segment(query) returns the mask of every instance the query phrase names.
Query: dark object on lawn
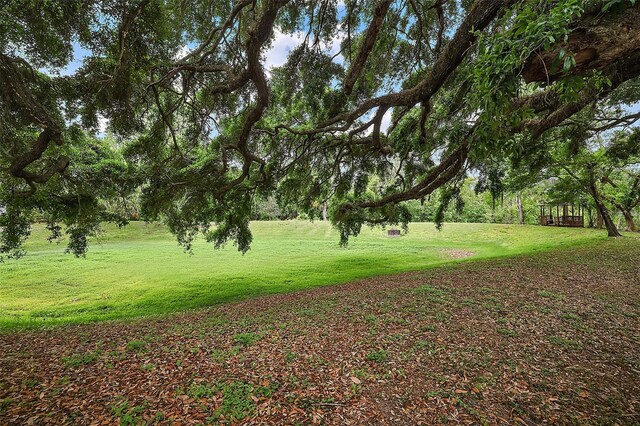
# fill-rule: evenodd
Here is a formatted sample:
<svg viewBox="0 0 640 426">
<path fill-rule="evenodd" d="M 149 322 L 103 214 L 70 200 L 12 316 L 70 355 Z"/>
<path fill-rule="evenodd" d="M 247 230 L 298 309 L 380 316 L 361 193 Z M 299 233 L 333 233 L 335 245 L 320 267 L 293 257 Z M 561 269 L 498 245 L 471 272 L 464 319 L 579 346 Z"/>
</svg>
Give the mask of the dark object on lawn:
<svg viewBox="0 0 640 426">
<path fill-rule="evenodd" d="M 580 204 L 575 207 L 570 203 L 562 203 L 558 204 L 541 202 L 540 205 L 540 225 L 547 226 L 581 227 L 584 227 L 584 207 Z"/>
<path fill-rule="evenodd" d="M 388 237 L 400 237 L 401 235 L 401 231 L 398 229 L 391 229 L 389 230 L 388 231 Z"/>
</svg>

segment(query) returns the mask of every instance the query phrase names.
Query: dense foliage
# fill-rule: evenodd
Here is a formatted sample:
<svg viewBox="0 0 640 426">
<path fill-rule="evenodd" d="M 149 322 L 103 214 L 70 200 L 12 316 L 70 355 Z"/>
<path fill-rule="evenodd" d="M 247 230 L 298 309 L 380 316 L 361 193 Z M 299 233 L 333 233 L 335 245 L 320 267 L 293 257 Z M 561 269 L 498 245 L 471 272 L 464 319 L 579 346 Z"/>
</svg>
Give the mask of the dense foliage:
<svg viewBox="0 0 640 426">
<path fill-rule="evenodd" d="M 47 221 L 53 239 L 68 233 L 70 252 L 84 254 L 88 239 L 104 220 L 124 224 L 132 212 L 127 200 L 140 200 L 135 214 L 149 220 L 164 220 L 187 250 L 200 232 L 218 247 L 231 239 L 244 252 L 252 240 L 247 223 L 255 213 L 256 200 L 273 200 L 281 212 L 297 211 L 314 217 L 327 202 L 329 219 L 339 228 L 343 244 L 365 224 L 404 224 L 412 217 L 405 201 L 425 199 L 442 187 L 441 206 L 435 215 L 437 222 L 445 218 L 445 207 L 456 200 L 469 169 L 477 169 L 492 194 L 497 194 L 495 165 L 508 158 L 514 167 L 535 164 L 550 131 L 595 102 L 607 101 L 614 105 L 637 102 L 640 67 L 640 8 L 634 1 L 460 0 L 409 1 L 265 0 L 212 1 L 142 0 L 5 1 L 0 14 L 0 166 L 1 252 L 18 256 L 35 214 Z M 284 65 L 267 69 L 264 61 L 275 38 L 285 35 L 301 39 Z M 108 138 L 99 137 L 101 123 L 108 123 Z"/>
</svg>

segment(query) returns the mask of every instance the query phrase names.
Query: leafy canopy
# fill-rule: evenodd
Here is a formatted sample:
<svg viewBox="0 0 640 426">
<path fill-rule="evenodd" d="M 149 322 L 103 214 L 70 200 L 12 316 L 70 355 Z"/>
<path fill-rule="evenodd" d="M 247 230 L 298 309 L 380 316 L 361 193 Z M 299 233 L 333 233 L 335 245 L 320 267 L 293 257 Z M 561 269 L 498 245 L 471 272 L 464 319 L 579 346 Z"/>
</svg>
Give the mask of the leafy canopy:
<svg viewBox="0 0 640 426">
<path fill-rule="evenodd" d="M 635 101 L 640 70 L 640 14 L 635 1 L 457 0 L 412 1 L 262 0 L 215 1 L 141 0 L 71 1 L 9 0 L 0 11 L 0 252 L 18 256 L 34 217 L 47 221 L 53 239 L 69 234 L 69 251 L 81 256 L 103 220 L 124 224 L 131 215 L 130 199 L 139 200 L 141 218 L 165 221 L 187 250 L 199 233 L 218 246 L 232 240 L 244 253 L 252 242 L 248 224 L 256 197 L 274 198 L 283 210 L 299 210 L 314 217 L 327 201 L 331 220 L 340 230 L 343 244 L 365 224 L 407 223 L 411 216 L 404 201 L 422 199 L 442 187 L 445 204 L 456 196 L 468 170 L 499 158 L 534 161 L 543 134 L 593 103 L 606 99 L 619 103 Z M 281 67 L 264 67 L 276 38 L 289 36 L 301 40 Z M 620 43 L 611 43 L 622 27 L 628 29 Z M 101 123 L 108 123 L 107 137 L 99 136 Z M 85 55 L 76 70 L 77 51 Z M 585 50 L 583 37 L 589 37 L 590 47 Z"/>
</svg>

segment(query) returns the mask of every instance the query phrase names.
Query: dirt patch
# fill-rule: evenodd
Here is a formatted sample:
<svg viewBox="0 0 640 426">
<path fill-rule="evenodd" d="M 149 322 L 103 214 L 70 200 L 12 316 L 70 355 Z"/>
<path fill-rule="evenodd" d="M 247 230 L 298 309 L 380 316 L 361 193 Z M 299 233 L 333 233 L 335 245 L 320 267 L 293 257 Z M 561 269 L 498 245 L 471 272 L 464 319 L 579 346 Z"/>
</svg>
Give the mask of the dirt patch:
<svg viewBox="0 0 640 426">
<path fill-rule="evenodd" d="M 597 246 L 567 249 L 534 256 L 474 262 L 422 272 L 398 274 L 302 292 L 262 298 L 163 318 L 58 328 L 54 330 L 0 335 L 0 424 L 187 424 L 311 424 L 344 425 L 379 424 L 639 424 L 640 414 L 640 284 L 637 279 L 638 239 L 600 240 Z"/>
<path fill-rule="evenodd" d="M 455 259 L 459 259 L 471 257 L 475 255 L 475 252 L 462 249 L 443 249 L 442 248 L 441 253 L 447 256 Z"/>
</svg>

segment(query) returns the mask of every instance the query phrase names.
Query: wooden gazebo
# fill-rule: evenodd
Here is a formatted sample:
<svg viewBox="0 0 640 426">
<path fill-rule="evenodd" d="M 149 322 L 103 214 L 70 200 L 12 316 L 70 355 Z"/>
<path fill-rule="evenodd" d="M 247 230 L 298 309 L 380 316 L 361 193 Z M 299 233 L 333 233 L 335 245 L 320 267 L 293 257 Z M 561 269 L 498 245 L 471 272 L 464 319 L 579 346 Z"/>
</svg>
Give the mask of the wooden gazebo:
<svg viewBox="0 0 640 426">
<path fill-rule="evenodd" d="M 584 207 L 579 204 L 576 206 L 571 203 L 562 203 L 558 204 L 542 202 L 540 205 L 540 224 L 544 226 L 584 227 Z"/>
</svg>

